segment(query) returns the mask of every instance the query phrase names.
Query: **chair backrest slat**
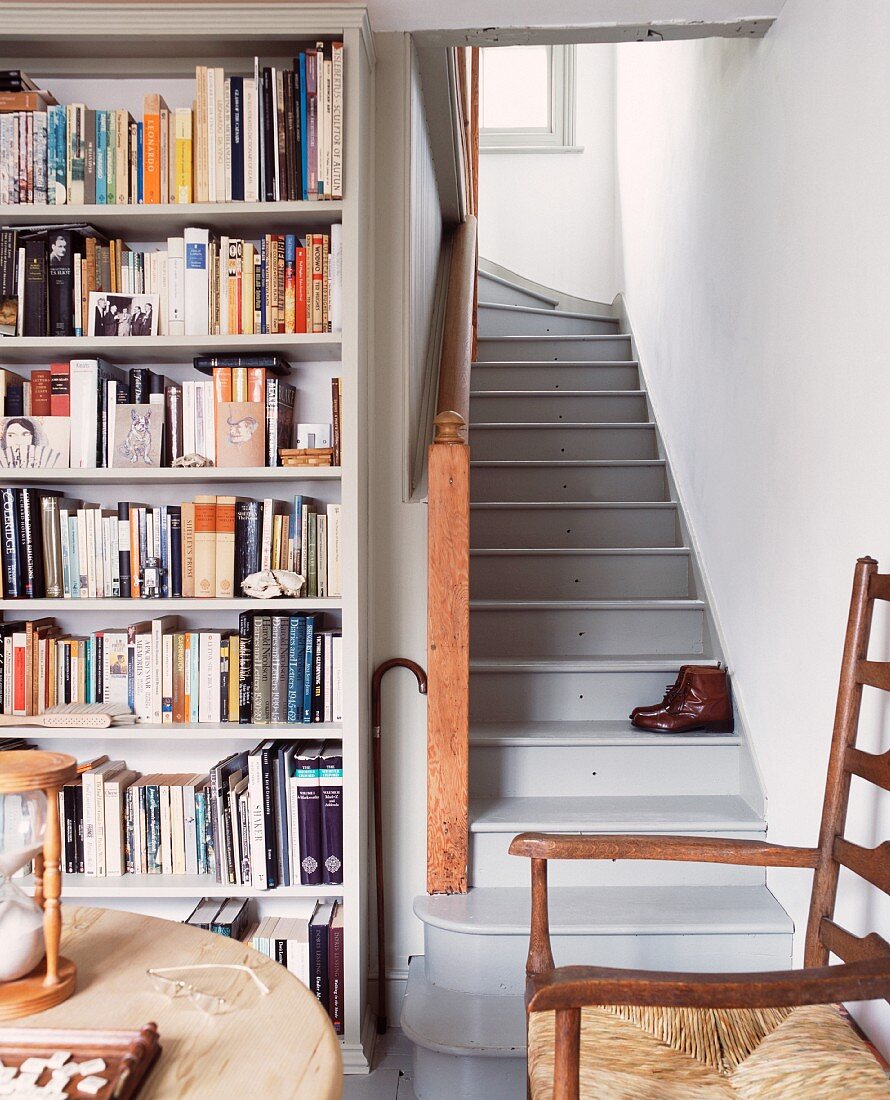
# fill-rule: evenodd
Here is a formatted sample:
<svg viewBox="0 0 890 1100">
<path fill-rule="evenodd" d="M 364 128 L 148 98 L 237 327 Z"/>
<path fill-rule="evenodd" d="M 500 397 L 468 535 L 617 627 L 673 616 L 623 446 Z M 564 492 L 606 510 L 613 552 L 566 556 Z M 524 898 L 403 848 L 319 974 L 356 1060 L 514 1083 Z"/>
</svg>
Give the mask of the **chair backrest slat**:
<svg viewBox="0 0 890 1100">
<path fill-rule="evenodd" d="M 873 599 L 881 599 L 886 601 L 890 601 L 890 574 L 883 574 L 873 573 L 869 585 L 869 596 Z"/>
<path fill-rule="evenodd" d="M 833 850 L 835 860 L 842 866 L 852 871 L 886 893 L 890 893 L 890 841 L 886 841 L 874 849 L 865 848 L 838 835 L 835 840 Z"/>
<path fill-rule="evenodd" d="M 866 662 L 874 604 L 873 587 L 883 589 L 883 582 L 876 583 L 877 562 L 868 556 L 857 561 L 844 647 L 819 839 L 819 858 L 814 877 L 804 957 L 804 966 L 823 966 L 828 963 L 829 949 L 820 937 L 823 918 L 833 918 L 840 866 L 835 854 L 835 839 L 844 834 L 852 773 L 845 768 L 846 750 L 855 744 L 860 713 L 863 683 L 859 676 L 860 664 Z"/>
<path fill-rule="evenodd" d="M 865 660 L 859 660 L 856 667 L 856 680 L 861 685 L 869 686 L 890 692 L 890 663 Z"/>
<path fill-rule="evenodd" d="M 849 745 L 844 756 L 844 766 L 846 770 L 890 792 L 890 750 L 880 755 L 871 754 Z"/>
<path fill-rule="evenodd" d="M 878 934 L 874 932 L 862 937 L 857 936 L 827 918 L 823 918 L 820 929 L 820 936 L 827 949 L 845 962 L 855 962 L 882 956 L 890 956 L 890 944 Z"/>
</svg>

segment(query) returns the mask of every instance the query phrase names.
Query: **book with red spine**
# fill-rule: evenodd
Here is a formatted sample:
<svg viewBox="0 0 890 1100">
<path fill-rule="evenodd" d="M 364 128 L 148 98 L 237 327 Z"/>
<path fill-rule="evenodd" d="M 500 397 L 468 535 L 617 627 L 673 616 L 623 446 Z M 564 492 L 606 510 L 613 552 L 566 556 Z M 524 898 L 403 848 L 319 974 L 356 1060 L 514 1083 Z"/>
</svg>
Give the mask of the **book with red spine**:
<svg viewBox="0 0 890 1100">
<path fill-rule="evenodd" d="M 31 415 L 36 416 L 51 416 L 51 371 L 47 369 L 36 369 L 31 372 Z"/>
</svg>

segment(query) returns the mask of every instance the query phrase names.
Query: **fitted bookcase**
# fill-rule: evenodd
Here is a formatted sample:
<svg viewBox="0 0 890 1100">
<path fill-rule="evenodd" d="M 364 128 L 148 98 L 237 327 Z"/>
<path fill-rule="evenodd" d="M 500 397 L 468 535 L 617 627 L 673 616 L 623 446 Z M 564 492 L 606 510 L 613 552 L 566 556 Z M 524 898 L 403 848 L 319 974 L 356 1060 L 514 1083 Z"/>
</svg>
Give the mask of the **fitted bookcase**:
<svg viewBox="0 0 890 1100">
<path fill-rule="evenodd" d="M 374 1028 L 366 1006 L 368 886 L 367 819 L 368 726 L 367 705 L 367 437 L 370 149 L 373 46 L 364 7 L 342 4 L 88 4 L 34 4 L 9 6 L 3 17 L 0 69 L 23 69 L 61 102 L 81 101 L 98 108 L 125 106 L 136 116 L 147 92 L 160 92 L 172 106 L 191 106 L 196 64 L 224 66 L 227 72 L 252 74 L 255 54 L 268 65 L 290 65 L 298 45 L 317 38 L 342 40 L 345 48 L 343 201 L 123 206 L 0 206 L 0 226 L 87 221 L 106 233 L 149 248 L 192 225 L 255 239 L 266 233 L 326 232 L 333 222 L 343 224 L 342 332 L 329 334 L 159 337 L 0 338 L 0 365 L 24 373 L 62 359 L 100 356 L 117 365 L 155 367 L 174 381 L 198 377 L 190 362 L 197 353 L 278 352 L 291 363 L 300 420 L 330 421 L 330 378 L 342 377 L 342 465 L 336 468 L 1 471 L 1 483 L 52 488 L 110 507 L 123 498 L 151 504 L 178 503 L 201 493 L 287 498 L 297 494 L 342 505 L 342 597 L 321 599 L 2 600 L 0 610 L 5 620 L 53 615 L 64 630 L 81 633 L 172 613 L 189 629 L 231 627 L 244 609 L 325 611 L 327 624 L 343 628 L 343 724 L 302 726 L 197 725 L 124 727 L 101 731 L 22 729 L 41 748 L 68 752 L 82 760 L 105 753 L 142 772 L 202 772 L 232 752 L 250 748 L 264 739 L 342 739 L 344 763 L 344 886 L 288 887 L 266 892 L 207 881 L 211 876 L 134 875 L 97 879 L 65 874 L 62 893 L 66 903 L 117 907 L 182 920 L 202 896 L 253 897 L 257 916 L 287 916 L 289 899 L 308 896 L 343 898 L 345 926 L 345 1031 L 342 1044 L 346 1072 L 366 1072 Z"/>
</svg>

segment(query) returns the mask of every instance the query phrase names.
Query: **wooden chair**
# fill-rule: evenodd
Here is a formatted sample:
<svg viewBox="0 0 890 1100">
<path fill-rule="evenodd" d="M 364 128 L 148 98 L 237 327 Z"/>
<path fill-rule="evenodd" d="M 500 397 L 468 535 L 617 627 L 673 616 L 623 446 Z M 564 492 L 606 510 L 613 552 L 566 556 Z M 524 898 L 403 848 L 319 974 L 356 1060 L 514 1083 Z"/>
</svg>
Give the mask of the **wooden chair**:
<svg viewBox="0 0 890 1100">
<path fill-rule="evenodd" d="M 826 1100 L 890 1096 L 890 1086 L 877 1060 L 832 1004 L 890 997 L 890 945 L 875 932 L 859 938 L 833 920 L 841 866 L 885 892 L 890 892 L 890 841 L 868 850 L 843 837 L 853 774 L 890 791 L 890 751 L 874 756 L 855 747 L 863 684 L 890 692 L 890 663 L 867 660 L 874 600 L 890 600 L 890 574 L 878 574 L 876 561 L 866 557 L 857 562 L 845 643 L 818 847 L 801 848 L 756 841 L 672 836 L 519 834 L 512 842 L 509 853 L 531 858 L 532 910 L 526 997 L 529 1026 L 529 1093 L 533 1100 L 588 1100 L 734 1097 Z M 732 974 L 637 971 L 578 966 L 556 968 L 551 951 L 548 916 L 547 865 L 550 859 L 663 860 L 814 869 L 803 970 Z M 831 953 L 843 960 L 843 965 L 827 966 Z"/>
</svg>

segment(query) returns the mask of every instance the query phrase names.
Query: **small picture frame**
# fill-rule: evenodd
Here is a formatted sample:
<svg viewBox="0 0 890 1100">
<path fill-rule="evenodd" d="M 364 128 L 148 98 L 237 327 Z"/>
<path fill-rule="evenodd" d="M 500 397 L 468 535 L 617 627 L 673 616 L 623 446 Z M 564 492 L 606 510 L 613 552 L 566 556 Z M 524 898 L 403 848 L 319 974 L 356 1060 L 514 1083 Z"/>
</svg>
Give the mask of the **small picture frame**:
<svg viewBox="0 0 890 1100">
<path fill-rule="evenodd" d="M 92 291 L 89 295 L 88 320 L 88 337 L 105 337 L 157 336 L 158 328 L 159 294 L 124 294 Z"/>
<path fill-rule="evenodd" d="M 70 453 L 70 418 L 58 416 L 13 416 L 0 418 L 0 468 L 13 469 L 63 469 L 69 467 Z"/>
</svg>

